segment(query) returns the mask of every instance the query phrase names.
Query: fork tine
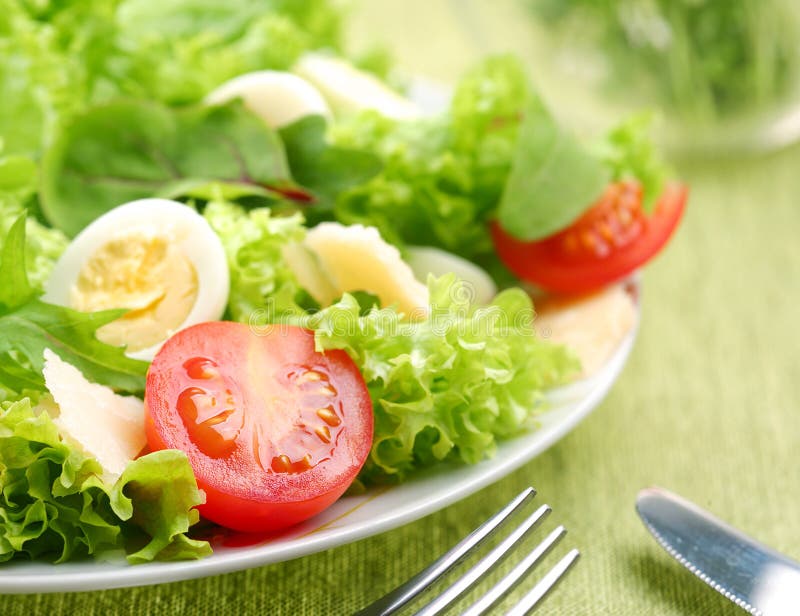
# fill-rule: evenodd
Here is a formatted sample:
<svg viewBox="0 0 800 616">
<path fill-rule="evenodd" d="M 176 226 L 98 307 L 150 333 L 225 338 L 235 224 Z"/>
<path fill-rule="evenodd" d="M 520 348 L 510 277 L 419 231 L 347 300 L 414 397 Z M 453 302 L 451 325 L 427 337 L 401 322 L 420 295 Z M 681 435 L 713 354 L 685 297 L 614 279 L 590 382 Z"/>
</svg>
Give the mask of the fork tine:
<svg viewBox="0 0 800 616">
<path fill-rule="evenodd" d="M 524 616 L 537 606 L 542 599 L 551 591 L 578 559 L 581 553 L 576 549 L 572 549 L 523 597 L 518 604 L 506 613 L 506 616 Z"/>
<path fill-rule="evenodd" d="M 395 613 L 417 596 L 431 584 L 442 576 L 464 559 L 469 553 L 480 545 L 494 533 L 519 507 L 523 505 L 535 495 L 536 491 L 529 487 L 524 490 L 497 513 L 473 531 L 450 550 L 425 569 L 396 589 L 380 599 L 358 612 L 356 616 L 388 616 Z"/>
<path fill-rule="evenodd" d="M 486 573 L 506 556 L 515 545 L 523 539 L 551 510 L 548 505 L 543 505 L 529 516 L 501 542 L 461 577 L 441 594 L 418 612 L 415 616 L 434 616 L 442 611 L 468 590 Z"/>
<path fill-rule="evenodd" d="M 461 616 L 479 616 L 483 614 L 504 598 L 507 594 L 531 568 L 535 566 L 558 542 L 566 534 L 566 530 L 562 525 L 554 530 L 522 560 L 502 579 L 482 597 L 471 606 Z"/>
</svg>

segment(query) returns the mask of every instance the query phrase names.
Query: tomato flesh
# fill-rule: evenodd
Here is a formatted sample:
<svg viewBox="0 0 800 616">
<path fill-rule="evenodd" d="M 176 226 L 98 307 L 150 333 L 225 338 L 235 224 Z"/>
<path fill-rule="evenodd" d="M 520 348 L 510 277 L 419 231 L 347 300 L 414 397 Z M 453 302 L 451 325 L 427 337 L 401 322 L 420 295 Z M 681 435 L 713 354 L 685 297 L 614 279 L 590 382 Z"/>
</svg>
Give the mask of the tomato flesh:
<svg viewBox="0 0 800 616">
<path fill-rule="evenodd" d="M 364 380 L 352 360 L 342 351 L 315 352 L 313 332 L 298 327 L 277 326 L 265 335 L 257 335 L 247 325 L 229 322 L 213 322 L 189 327 L 170 338 L 154 359 L 147 376 L 145 400 L 147 441 L 151 449 L 177 448 L 187 453 L 200 488 L 206 492 L 206 503 L 198 508 L 204 517 L 229 528 L 246 531 L 276 530 L 300 522 L 332 504 L 350 485 L 366 459 L 372 444 L 373 421 L 372 406 Z"/>
<path fill-rule="evenodd" d="M 497 253 L 509 269 L 522 279 L 550 291 L 560 293 L 582 293 L 591 291 L 624 278 L 657 254 L 670 238 L 682 217 L 688 192 L 684 185 L 669 185 L 658 200 L 652 214 L 646 215 L 642 208 L 642 188 L 637 182 L 625 181 L 609 185 L 602 197 L 585 213 L 569 227 L 547 238 L 531 242 L 521 241 L 508 234 L 496 222 L 492 227 L 492 235 Z"/>
</svg>

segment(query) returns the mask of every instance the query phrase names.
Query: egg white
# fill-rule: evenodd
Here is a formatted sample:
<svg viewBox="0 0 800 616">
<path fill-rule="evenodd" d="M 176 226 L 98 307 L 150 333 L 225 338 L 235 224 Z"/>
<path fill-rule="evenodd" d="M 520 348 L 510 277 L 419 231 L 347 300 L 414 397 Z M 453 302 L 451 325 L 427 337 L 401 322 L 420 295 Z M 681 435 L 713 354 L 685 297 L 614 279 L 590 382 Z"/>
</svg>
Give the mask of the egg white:
<svg viewBox="0 0 800 616">
<path fill-rule="evenodd" d="M 271 128 L 281 128 L 307 115 L 321 115 L 330 119 L 331 112 L 324 98 L 314 86 L 299 76 L 287 72 L 264 70 L 240 75 L 222 84 L 208 95 L 205 102 L 210 105 L 218 105 L 239 97 L 246 107 L 261 118 Z"/>
<path fill-rule="evenodd" d="M 164 237 L 186 257 L 196 272 L 198 286 L 196 299 L 187 317 L 175 331 L 198 323 L 220 319 L 227 304 L 230 280 L 225 251 L 221 241 L 204 218 L 190 207 L 172 200 L 151 198 L 133 201 L 113 209 L 95 220 L 73 239 L 54 267 L 45 289 L 44 300 L 57 305 L 70 306 L 72 290 L 84 265 L 100 249 L 111 240 L 138 235 Z M 152 346 L 126 355 L 137 359 L 152 360 L 164 341 Z"/>
<path fill-rule="evenodd" d="M 439 277 L 452 272 L 467 285 L 466 290 L 474 302 L 481 305 L 489 303 L 497 293 L 497 286 L 487 272 L 474 263 L 456 255 L 435 247 L 421 246 L 408 246 L 407 251 L 407 261 L 418 280 L 426 281 L 429 274 Z"/>
</svg>

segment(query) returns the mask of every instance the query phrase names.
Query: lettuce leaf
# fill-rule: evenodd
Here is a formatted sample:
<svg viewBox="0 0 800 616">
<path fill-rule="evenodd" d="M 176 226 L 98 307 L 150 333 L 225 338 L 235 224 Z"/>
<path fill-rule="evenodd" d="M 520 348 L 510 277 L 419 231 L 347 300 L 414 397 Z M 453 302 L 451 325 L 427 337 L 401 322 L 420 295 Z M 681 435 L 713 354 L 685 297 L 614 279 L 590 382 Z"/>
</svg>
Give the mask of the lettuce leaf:
<svg viewBox="0 0 800 616">
<path fill-rule="evenodd" d="M 122 84 L 130 94 L 145 99 L 154 99 L 172 104 L 198 101 L 220 83 L 237 75 L 259 69 L 288 70 L 304 51 L 324 48 L 339 50 L 341 46 L 341 13 L 336 4 L 328 0 L 272 0 L 266 3 L 255 0 L 230 0 L 222 3 L 205 0 L 168 0 L 161 2 L 146 0 L 123 0 L 116 16 L 120 54 L 126 63 L 125 80 Z"/>
<path fill-rule="evenodd" d="M 232 0 L 223 3 L 204 0 L 82 0 L 78 2 L 0 0 L 0 89 L 3 93 L 3 104 L 0 108 L 0 131 L 8 154 L 29 154 L 37 157 L 51 143 L 53 131 L 89 106 L 125 97 L 174 104 L 196 103 L 223 81 L 255 69 L 288 69 L 304 51 L 324 48 L 341 49 L 341 10 L 332 0 L 287 1 Z"/>
<path fill-rule="evenodd" d="M 207 203 L 203 214 L 211 226 L 221 239 L 227 255 L 230 274 L 230 291 L 228 303 L 228 314 L 234 321 L 249 322 L 257 317 L 261 321 L 271 321 L 274 314 L 298 315 L 315 306 L 312 299 L 299 285 L 293 273 L 284 260 L 282 251 L 288 243 L 302 240 L 305 233 L 303 218 L 299 213 L 283 217 L 273 216 L 269 208 L 257 208 L 247 211 L 235 204 L 220 200 Z"/>
<path fill-rule="evenodd" d="M 74 111 L 77 101 L 86 96 L 85 77 L 79 58 L 68 53 L 70 45 L 60 40 L 56 26 L 39 21 L 29 11 L 27 4 L 18 0 L 0 0 L 0 57 L 4 58 L 0 66 L 0 89 L 3 93 L 3 104 L 0 108 L 0 134 L 6 154 L 37 155 L 49 142 L 49 136 L 60 115 Z M 97 23 L 99 16 L 92 16 L 90 22 Z M 92 0 L 87 0 L 86 5 L 100 3 Z"/>
<path fill-rule="evenodd" d="M 493 454 L 498 439 L 503 439 L 535 426 L 537 413 L 544 409 L 543 389 L 559 383 L 577 370 L 577 362 L 567 350 L 538 339 L 532 325 L 534 313 L 530 298 L 520 289 L 503 290 L 488 307 L 471 306 L 469 290 L 452 274 L 428 281 L 431 297 L 430 318 L 412 322 L 400 320 L 394 309 L 374 309 L 362 317 L 357 299 L 347 294 L 337 303 L 297 322 L 316 330 L 317 350 L 344 349 L 356 362 L 368 386 L 374 407 L 375 425 L 372 452 L 359 478 L 366 483 L 396 481 L 415 470 L 445 459 L 473 463 Z"/>
<path fill-rule="evenodd" d="M 595 146 L 596 153 L 610 170 L 613 181 L 636 180 L 642 185 L 644 207 L 649 208 L 653 206 L 663 189 L 667 179 L 671 174 L 669 167 L 660 157 L 651 136 L 653 117 L 651 113 L 638 113 L 628 118 L 613 128 Z"/>
<path fill-rule="evenodd" d="M 32 158 L 22 155 L 2 155 L 0 159 L 0 197 L 20 203 L 24 202 L 36 192 L 38 180 L 38 170 L 35 162 Z M 2 145 L 0 141 L 0 154 L 2 154 Z"/>
<path fill-rule="evenodd" d="M 0 524 L 0 562 L 21 557 L 34 558 L 47 557 L 59 562 L 87 556 L 95 556 L 114 549 L 136 549 L 128 557 L 132 563 L 156 559 L 198 558 L 211 553 L 207 542 L 190 540 L 185 534 L 198 517 L 195 507 L 202 502 L 188 460 L 182 452 L 167 450 L 150 454 L 132 462 L 113 486 L 101 480 L 102 469 L 96 461 L 60 439 L 57 428 L 47 412 L 34 409 L 29 398 L 0 404 Z"/>
<path fill-rule="evenodd" d="M 378 227 L 383 237 L 394 244 L 435 245 L 471 259 L 493 254 L 487 223 L 497 205 L 512 163 L 522 113 L 530 90 L 521 64 L 511 57 L 503 56 L 484 61 L 464 76 L 456 89 L 450 111 L 440 116 L 409 121 L 394 121 L 374 112 L 364 112 L 332 126 L 331 137 L 335 145 L 376 153 L 385 167 L 375 178 L 340 195 L 334 207 L 334 217 L 346 224 L 359 223 Z"/>
<path fill-rule="evenodd" d="M 192 469 L 184 452 L 177 450 L 163 450 L 143 456 L 131 462 L 109 492 L 110 503 L 114 513 L 121 521 L 131 523 L 124 527 L 127 547 L 136 546 L 137 550 L 128 554 L 127 559 L 133 563 L 147 562 L 154 560 L 179 560 L 205 557 L 212 552 L 208 542 L 194 539 L 187 536 L 190 527 L 199 521 L 199 513 L 195 507 L 205 501 L 198 488 Z"/>
</svg>

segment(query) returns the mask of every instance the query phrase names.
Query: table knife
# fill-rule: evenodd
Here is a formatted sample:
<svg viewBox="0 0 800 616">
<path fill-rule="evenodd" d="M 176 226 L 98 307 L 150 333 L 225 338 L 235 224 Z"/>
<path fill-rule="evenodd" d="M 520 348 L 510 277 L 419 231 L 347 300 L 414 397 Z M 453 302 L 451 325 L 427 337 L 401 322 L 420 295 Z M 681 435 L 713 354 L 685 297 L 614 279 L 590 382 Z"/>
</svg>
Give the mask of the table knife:
<svg viewBox="0 0 800 616">
<path fill-rule="evenodd" d="M 648 488 L 639 493 L 636 503 L 637 510 L 646 527 L 665 550 L 681 564 L 715 590 L 751 614 L 763 616 L 800 616 L 800 564 L 749 537 L 690 502 L 661 488 Z"/>
</svg>

